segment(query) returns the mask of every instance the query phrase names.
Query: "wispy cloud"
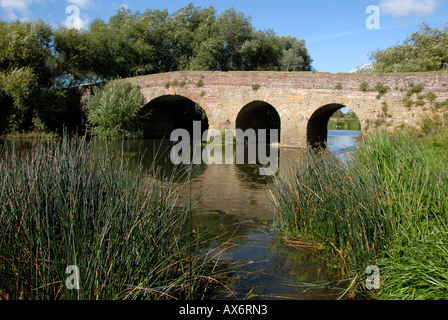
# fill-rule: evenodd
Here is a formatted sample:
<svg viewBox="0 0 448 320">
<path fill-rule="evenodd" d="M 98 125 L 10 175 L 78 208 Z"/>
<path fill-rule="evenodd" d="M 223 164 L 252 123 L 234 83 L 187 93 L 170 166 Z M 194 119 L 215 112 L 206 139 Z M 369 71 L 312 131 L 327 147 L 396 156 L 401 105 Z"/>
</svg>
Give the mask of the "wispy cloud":
<svg viewBox="0 0 448 320">
<path fill-rule="evenodd" d="M 357 30 L 353 30 L 337 33 L 329 34 L 320 36 L 316 36 L 308 38 L 306 40 L 307 43 L 312 42 L 317 42 L 319 41 L 333 39 L 348 36 L 361 33 L 366 31 L 366 29 L 355 29 Z"/>
<path fill-rule="evenodd" d="M 31 12 L 29 8 L 34 3 L 38 3 L 43 5 L 47 1 L 43 0 L 0 0 L 0 6 L 7 14 L 9 19 L 13 20 L 20 19 L 27 19 Z"/>
<path fill-rule="evenodd" d="M 90 8 L 92 4 L 92 1 L 90 0 L 68 0 L 69 3 L 77 6 L 81 8 L 86 9 Z"/>
<path fill-rule="evenodd" d="M 66 8 L 66 13 L 69 14 L 65 22 L 65 25 L 70 28 L 74 28 L 80 30 L 80 29 L 84 29 L 86 28 L 88 24 L 90 19 L 87 15 L 81 15 L 81 11 L 79 7 L 76 5 L 72 4 Z"/>
<path fill-rule="evenodd" d="M 381 0 L 379 4 L 382 13 L 394 17 L 404 17 L 412 15 L 424 16 L 428 16 L 434 14 L 437 10 L 440 5 L 440 0 Z"/>
</svg>

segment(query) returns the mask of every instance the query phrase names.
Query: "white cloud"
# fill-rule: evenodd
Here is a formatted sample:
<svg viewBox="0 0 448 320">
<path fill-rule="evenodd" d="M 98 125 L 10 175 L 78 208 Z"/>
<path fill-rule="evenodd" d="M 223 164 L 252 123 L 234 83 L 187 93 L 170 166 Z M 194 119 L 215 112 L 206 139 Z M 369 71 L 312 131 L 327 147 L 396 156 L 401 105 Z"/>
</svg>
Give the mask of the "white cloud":
<svg viewBox="0 0 448 320">
<path fill-rule="evenodd" d="M 9 19 L 14 20 L 18 19 L 17 13 L 24 17 L 28 17 L 30 12 L 29 11 L 29 6 L 32 4 L 33 0 L 0 0 L 0 6 L 7 14 Z"/>
<path fill-rule="evenodd" d="M 68 2 L 72 4 L 80 7 L 85 9 L 91 6 L 91 1 L 89 0 L 68 0 Z"/>
<path fill-rule="evenodd" d="M 0 5 L 2 8 L 3 9 L 8 9 L 22 12 L 26 12 L 28 9 L 29 5 L 31 5 L 32 1 L 33 0 L 0 0 Z"/>
<path fill-rule="evenodd" d="M 357 30 L 352 30 L 344 32 L 338 33 L 330 34 L 319 36 L 314 36 L 306 39 L 306 41 L 307 43 L 320 41 L 325 40 L 335 39 L 336 38 L 348 36 L 365 32 L 365 29 L 355 29 Z"/>
<path fill-rule="evenodd" d="M 358 67 L 354 70 L 349 71 L 349 73 L 367 73 L 371 72 L 373 66 L 372 63 L 368 63 Z"/>
<path fill-rule="evenodd" d="M 403 17 L 412 15 L 425 16 L 431 15 L 435 13 L 440 4 L 440 0 L 381 0 L 379 4 L 383 14 L 390 15 L 394 17 Z"/>
<path fill-rule="evenodd" d="M 80 30 L 82 29 L 86 29 L 89 23 L 89 17 L 84 15 L 85 16 L 76 16 L 70 24 L 65 23 L 67 27 L 76 29 Z"/>
<path fill-rule="evenodd" d="M 0 0 L 0 6 L 7 14 L 9 19 L 14 20 L 19 19 L 24 20 L 28 19 L 31 12 L 29 8 L 34 3 L 42 5 L 49 1 L 52 2 L 55 0 Z"/>
</svg>

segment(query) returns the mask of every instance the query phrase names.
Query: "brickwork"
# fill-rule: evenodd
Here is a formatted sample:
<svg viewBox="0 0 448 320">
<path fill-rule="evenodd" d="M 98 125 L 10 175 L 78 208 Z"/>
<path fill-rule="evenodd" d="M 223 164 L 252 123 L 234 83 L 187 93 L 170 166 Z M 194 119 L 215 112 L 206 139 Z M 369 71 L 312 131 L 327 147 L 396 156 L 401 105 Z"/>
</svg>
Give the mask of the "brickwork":
<svg viewBox="0 0 448 320">
<path fill-rule="evenodd" d="M 338 74 L 303 72 L 174 72 L 129 78 L 129 80 L 139 85 L 147 103 L 156 98 L 167 95 L 181 95 L 199 104 L 207 112 L 210 128 L 222 130 L 227 129 L 235 129 L 235 121 L 242 108 L 253 101 L 263 101 L 273 106 L 277 111 L 281 120 L 281 146 L 304 147 L 309 139 L 309 120 L 314 116 L 314 124 L 318 123 L 322 113 L 322 121 L 326 121 L 326 106 L 331 106 L 327 112 L 334 112 L 335 105 L 346 106 L 355 112 L 361 122 L 363 132 L 382 129 L 392 130 L 403 125 L 417 125 L 425 114 L 432 114 L 436 103 L 448 100 L 448 72 L 407 73 L 397 74 Z M 420 90 L 408 97 L 411 88 L 421 85 Z M 429 92 L 435 99 L 426 98 Z M 380 93 L 384 87 L 390 88 Z M 418 103 L 409 103 L 410 100 Z"/>
</svg>

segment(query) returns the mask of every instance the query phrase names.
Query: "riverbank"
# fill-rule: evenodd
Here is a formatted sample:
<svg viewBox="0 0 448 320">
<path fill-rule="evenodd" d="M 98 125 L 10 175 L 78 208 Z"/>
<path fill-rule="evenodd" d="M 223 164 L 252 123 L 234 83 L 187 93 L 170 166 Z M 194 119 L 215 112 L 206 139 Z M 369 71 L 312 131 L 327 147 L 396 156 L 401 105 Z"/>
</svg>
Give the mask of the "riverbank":
<svg viewBox="0 0 448 320">
<path fill-rule="evenodd" d="M 305 151 L 301 161 L 292 166 L 272 182 L 272 199 L 277 211 L 277 220 L 282 230 L 290 237 L 312 240 L 316 249 L 340 267 L 350 285 L 343 298 L 406 299 L 448 299 L 448 217 L 446 213 L 448 208 L 448 133 L 447 129 L 427 130 L 422 125 L 422 130 L 393 135 L 385 134 L 376 134 L 362 140 L 358 150 L 353 153 L 348 161 L 342 161 L 332 154 L 324 153 L 317 155 L 311 150 Z"/>
<path fill-rule="evenodd" d="M 54 132 L 28 131 L 30 132 L 18 132 L 1 135 L 0 134 L 0 139 L 6 140 L 7 139 L 11 140 L 16 139 L 45 139 L 49 140 L 54 139 L 58 139 L 61 137 L 58 133 Z"/>
</svg>

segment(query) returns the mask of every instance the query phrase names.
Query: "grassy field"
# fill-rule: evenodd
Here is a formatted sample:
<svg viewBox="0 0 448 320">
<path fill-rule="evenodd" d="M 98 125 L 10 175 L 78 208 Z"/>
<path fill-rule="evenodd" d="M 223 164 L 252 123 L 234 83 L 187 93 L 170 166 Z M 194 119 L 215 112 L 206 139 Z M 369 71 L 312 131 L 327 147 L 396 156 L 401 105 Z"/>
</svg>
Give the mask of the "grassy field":
<svg viewBox="0 0 448 320">
<path fill-rule="evenodd" d="M 216 284 L 214 277 L 219 277 L 216 264 L 197 251 L 198 235 L 192 238 L 189 222 L 193 214 L 186 200 L 180 198 L 178 190 L 172 179 L 159 179 L 159 173 L 154 167 L 148 171 L 130 170 L 123 154 L 97 153 L 93 142 L 87 143 L 83 140 L 66 138 L 44 142 L 35 142 L 30 150 L 20 152 L 10 145 L 4 145 L 0 152 L 0 299 L 84 299 L 193 299 L 207 294 L 207 290 Z M 77 283 L 73 266 L 79 268 Z M 73 288 L 79 282 L 79 290 Z"/>
<path fill-rule="evenodd" d="M 362 141 L 359 148 L 346 162 L 326 152 L 304 151 L 303 157 L 273 181 L 271 186 L 272 200 L 276 208 L 278 223 L 287 236 L 314 240 L 315 248 L 338 265 L 351 285 L 345 297 L 364 297 L 382 299 L 448 299 L 448 291 L 448 136 L 447 129 L 403 134 L 395 136 L 380 133 L 366 138 Z M 372 265 L 377 266 L 380 272 L 380 288 L 372 291 L 366 289 L 367 267 Z"/>
</svg>

